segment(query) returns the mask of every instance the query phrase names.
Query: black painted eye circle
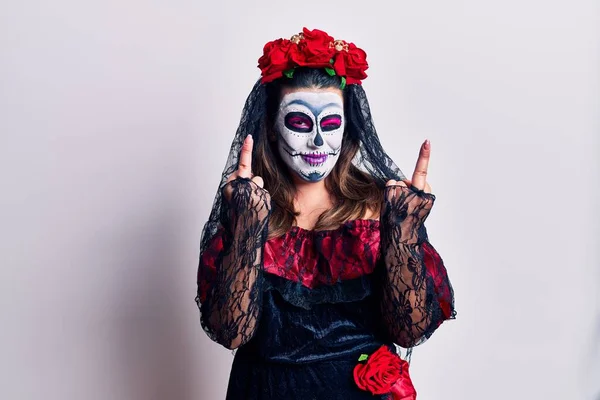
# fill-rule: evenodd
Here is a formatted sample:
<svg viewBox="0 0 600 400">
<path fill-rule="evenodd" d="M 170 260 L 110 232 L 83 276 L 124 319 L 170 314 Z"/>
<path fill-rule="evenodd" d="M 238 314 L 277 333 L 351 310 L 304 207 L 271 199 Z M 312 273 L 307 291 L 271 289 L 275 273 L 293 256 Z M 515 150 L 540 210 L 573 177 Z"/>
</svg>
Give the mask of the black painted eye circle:
<svg viewBox="0 0 600 400">
<path fill-rule="evenodd" d="M 335 114 L 333 115 L 329 115 L 323 118 L 320 123 L 321 129 L 325 132 L 335 130 L 340 128 L 342 123 L 342 119 L 340 115 Z"/>
<path fill-rule="evenodd" d="M 285 126 L 289 129 L 293 131 L 305 133 L 313 131 L 313 124 L 312 120 L 308 115 L 301 112 L 289 112 L 285 117 Z"/>
</svg>

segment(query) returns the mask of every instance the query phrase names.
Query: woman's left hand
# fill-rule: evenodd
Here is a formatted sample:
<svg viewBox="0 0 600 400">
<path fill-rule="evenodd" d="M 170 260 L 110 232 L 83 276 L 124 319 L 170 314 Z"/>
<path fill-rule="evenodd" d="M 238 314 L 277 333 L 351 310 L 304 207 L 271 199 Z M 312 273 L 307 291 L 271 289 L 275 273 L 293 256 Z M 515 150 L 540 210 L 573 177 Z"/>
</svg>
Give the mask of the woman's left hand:
<svg viewBox="0 0 600 400">
<path fill-rule="evenodd" d="M 422 190 L 426 193 L 431 193 L 432 191 L 430 186 L 426 181 L 428 165 L 430 157 L 431 149 L 430 140 L 426 140 L 421 146 L 418 159 L 411 180 L 407 179 L 401 181 L 389 180 L 386 184 L 386 186 L 398 185 L 403 186 L 408 186 L 413 185 L 416 189 Z"/>
</svg>

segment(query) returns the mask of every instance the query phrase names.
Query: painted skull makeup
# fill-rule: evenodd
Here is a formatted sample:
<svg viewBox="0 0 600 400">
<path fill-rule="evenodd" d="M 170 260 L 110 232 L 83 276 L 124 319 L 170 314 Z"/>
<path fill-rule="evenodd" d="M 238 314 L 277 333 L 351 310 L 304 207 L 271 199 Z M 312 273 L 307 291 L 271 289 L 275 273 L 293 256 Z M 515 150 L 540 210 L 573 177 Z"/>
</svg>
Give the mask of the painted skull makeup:
<svg viewBox="0 0 600 400">
<path fill-rule="evenodd" d="M 278 147 L 281 157 L 288 167 L 303 179 L 314 182 L 324 179 L 332 170 L 339 157 L 345 124 L 343 102 L 341 97 L 338 93 L 322 91 L 317 92 L 309 90 L 293 92 L 285 95 L 281 102 L 276 121 L 275 127 L 279 134 Z"/>
</svg>

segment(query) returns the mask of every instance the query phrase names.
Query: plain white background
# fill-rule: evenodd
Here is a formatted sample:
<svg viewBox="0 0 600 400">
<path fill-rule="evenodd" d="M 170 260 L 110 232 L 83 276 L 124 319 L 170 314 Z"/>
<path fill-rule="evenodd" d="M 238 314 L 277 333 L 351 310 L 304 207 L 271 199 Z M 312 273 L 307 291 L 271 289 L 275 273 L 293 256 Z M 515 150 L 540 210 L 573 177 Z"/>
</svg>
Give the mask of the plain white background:
<svg viewBox="0 0 600 400">
<path fill-rule="evenodd" d="M 421 400 L 600 399 L 600 335 L 598 223 L 599 88 L 599 7 L 596 1 L 353 1 L 249 2 L 168 0 L 24 1 L 1 3 L 0 22 L 0 253 L 1 261 L 0 398 L 10 400 L 48 399 L 159 400 L 223 399 L 232 355 L 204 335 L 194 300 L 199 242 L 244 101 L 259 73 L 256 62 L 266 41 L 295 34 L 304 26 L 321 29 L 366 49 L 371 67 L 365 85 L 383 145 L 406 173 L 411 174 L 421 141 L 432 140 L 431 184 L 438 199 L 427 224 L 432 242 L 444 259 L 456 292 L 457 320 L 445 323 L 429 341 L 414 351 L 412 373 Z"/>
</svg>

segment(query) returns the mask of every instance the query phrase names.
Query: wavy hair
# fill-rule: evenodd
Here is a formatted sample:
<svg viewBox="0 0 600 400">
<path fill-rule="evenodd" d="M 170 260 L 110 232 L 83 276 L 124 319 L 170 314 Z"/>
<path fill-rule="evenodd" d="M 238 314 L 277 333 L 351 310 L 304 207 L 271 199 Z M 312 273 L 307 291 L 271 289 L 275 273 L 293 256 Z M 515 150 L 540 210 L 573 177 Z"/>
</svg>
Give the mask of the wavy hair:
<svg viewBox="0 0 600 400">
<path fill-rule="evenodd" d="M 276 141 L 277 133 L 274 128 L 274 122 L 281 99 L 283 90 L 287 89 L 310 88 L 308 89 L 340 88 L 341 80 L 339 76 L 331 76 L 321 69 L 297 68 L 292 78 L 281 78 L 266 85 L 266 113 L 262 133 L 255 138 L 253 156 L 253 173 L 263 178 L 266 190 L 270 191 L 273 208 L 269 224 L 269 238 L 278 237 L 286 233 L 296 222 L 296 218 L 299 214 L 294 205 L 296 190 L 290 171 L 279 155 Z M 342 141 L 340 155 L 332 171 L 325 179 L 325 185 L 334 204 L 332 208 L 323 212 L 318 218 L 314 230 L 323 230 L 334 229 L 349 220 L 364 218 L 367 214 L 379 215 L 383 197 L 380 185 L 371 175 L 354 165 L 353 161 L 360 147 L 358 136 L 351 133 L 361 129 L 359 116 L 354 115 L 353 105 L 357 103 L 353 91 L 349 90 L 353 85 L 342 90 L 344 102 L 346 125 Z"/>
</svg>

